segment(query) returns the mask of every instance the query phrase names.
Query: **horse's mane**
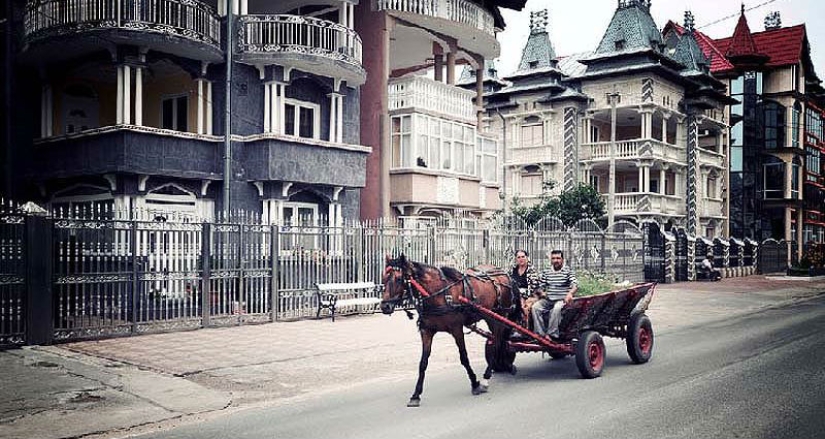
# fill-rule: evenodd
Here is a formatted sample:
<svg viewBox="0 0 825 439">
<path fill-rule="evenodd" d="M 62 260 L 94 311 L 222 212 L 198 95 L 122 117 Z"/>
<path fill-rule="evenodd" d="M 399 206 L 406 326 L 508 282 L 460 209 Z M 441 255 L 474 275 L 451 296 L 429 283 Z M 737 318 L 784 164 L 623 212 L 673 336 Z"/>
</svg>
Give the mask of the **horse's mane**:
<svg viewBox="0 0 825 439">
<path fill-rule="evenodd" d="M 452 267 L 446 266 L 441 266 L 441 270 L 447 280 L 453 281 L 457 281 L 463 279 L 463 273 L 456 269 Z"/>
</svg>

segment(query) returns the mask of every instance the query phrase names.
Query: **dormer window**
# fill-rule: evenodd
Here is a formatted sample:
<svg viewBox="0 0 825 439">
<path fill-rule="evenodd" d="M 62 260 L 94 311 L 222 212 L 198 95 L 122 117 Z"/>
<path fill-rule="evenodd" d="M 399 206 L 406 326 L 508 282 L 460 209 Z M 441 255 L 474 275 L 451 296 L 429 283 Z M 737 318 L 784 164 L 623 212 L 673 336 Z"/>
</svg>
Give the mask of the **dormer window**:
<svg viewBox="0 0 825 439">
<path fill-rule="evenodd" d="M 619 51 L 624 50 L 626 45 L 626 41 L 624 40 L 619 40 L 615 41 L 615 50 Z"/>
<path fill-rule="evenodd" d="M 530 61 L 529 64 L 529 68 L 537 68 L 538 66 L 538 62 L 537 60 L 535 61 Z"/>
</svg>

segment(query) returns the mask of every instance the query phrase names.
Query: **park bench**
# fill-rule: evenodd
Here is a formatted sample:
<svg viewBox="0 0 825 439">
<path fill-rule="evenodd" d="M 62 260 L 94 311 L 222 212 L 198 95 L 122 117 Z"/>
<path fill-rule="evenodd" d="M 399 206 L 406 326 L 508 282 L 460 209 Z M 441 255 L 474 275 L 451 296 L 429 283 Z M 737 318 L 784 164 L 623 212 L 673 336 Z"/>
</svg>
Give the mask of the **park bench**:
<svg viewBox="0 0 825 439">
<path fill-rule="evenodd" d="M 318 299 L 318 307 L 316 318 L 320 318 L 320 314 L 323 309 L 328 309 L 334 323 L 336 310 L 340 308 L 351 306 L 359 306 L 370 307 L 369 311 L 373 313 L 381 302 L 381 298 L 372 296 L 376 289 L 376 284 L 372 282 L 355 282 L 351 283 L 316 283 Z"/>
</svg>

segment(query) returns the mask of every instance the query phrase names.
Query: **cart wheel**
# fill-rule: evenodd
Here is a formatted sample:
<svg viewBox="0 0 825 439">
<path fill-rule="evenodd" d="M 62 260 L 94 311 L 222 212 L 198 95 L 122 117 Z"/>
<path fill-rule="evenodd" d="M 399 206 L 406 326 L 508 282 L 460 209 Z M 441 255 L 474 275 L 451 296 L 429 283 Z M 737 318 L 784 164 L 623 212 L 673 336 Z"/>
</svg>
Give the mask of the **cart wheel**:
<svg viewBox="0 0 825 439">
<path fill-rule="evenodd" d="M 654 336 L 650 319 L 643 313 L 638 313 L 632 317 L 628 325 L 626 343 L 627 347 L 627 351 L 632 361 L 637 364 L 645 363 L 651 358 L 654 341 Z"/>
<path fill-rule="evenodd" d="M 506 346 L 506 342 L 501 344 L 497 347 L 489 342 L 485 344 L 485 357 L 495 372 L 506 372 L 513 373 L 513 365 L 515 358 L 515 352 L 509 352 Z"/>
<path fill-rule="evenodd" d="M 581 375 L 585 378 L 595 378 L 601 375 L 603 369 L 605 356 L 605 348 L 603 340 L 600 334 L 594 331 L 585 331 L 580 337 L 576 346 L 576 362 Z"/>
</svg>

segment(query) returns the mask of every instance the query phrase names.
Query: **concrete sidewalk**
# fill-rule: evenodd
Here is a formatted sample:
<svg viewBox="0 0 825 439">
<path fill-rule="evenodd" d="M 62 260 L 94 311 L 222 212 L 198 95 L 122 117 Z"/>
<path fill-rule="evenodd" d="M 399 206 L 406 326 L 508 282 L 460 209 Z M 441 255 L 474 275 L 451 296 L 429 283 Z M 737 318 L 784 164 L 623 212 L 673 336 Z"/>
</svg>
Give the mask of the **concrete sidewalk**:
<svg viewBox="0 0 825 439">
<path fill-rule="evenodd" d="M 210 329 L 18 349 L 0 353 L 0 438 L 122 437 L 137 432 L 155 430 L 263 404 L 276 404 L 379 380 L 411 380 L 419 361 L 420 343 L 414 323 L 401 312 L 391 316 L 375 315 L 340 318 L 334 323 L 329 319 Z M 682 283 L 659 286 L 648 312 L 658 334 L 817 296 L 825 290 L 825 278 L 810 282 L 754 276 L 711 283 Z M 459 356 L 450 337 L 443 334 L 436 337 L 428 371 L 455 367 Z M 468 335 L 468 351 L 478 374 L 484 366 L 482 339 L 475 335 Z"/>
</svg>

